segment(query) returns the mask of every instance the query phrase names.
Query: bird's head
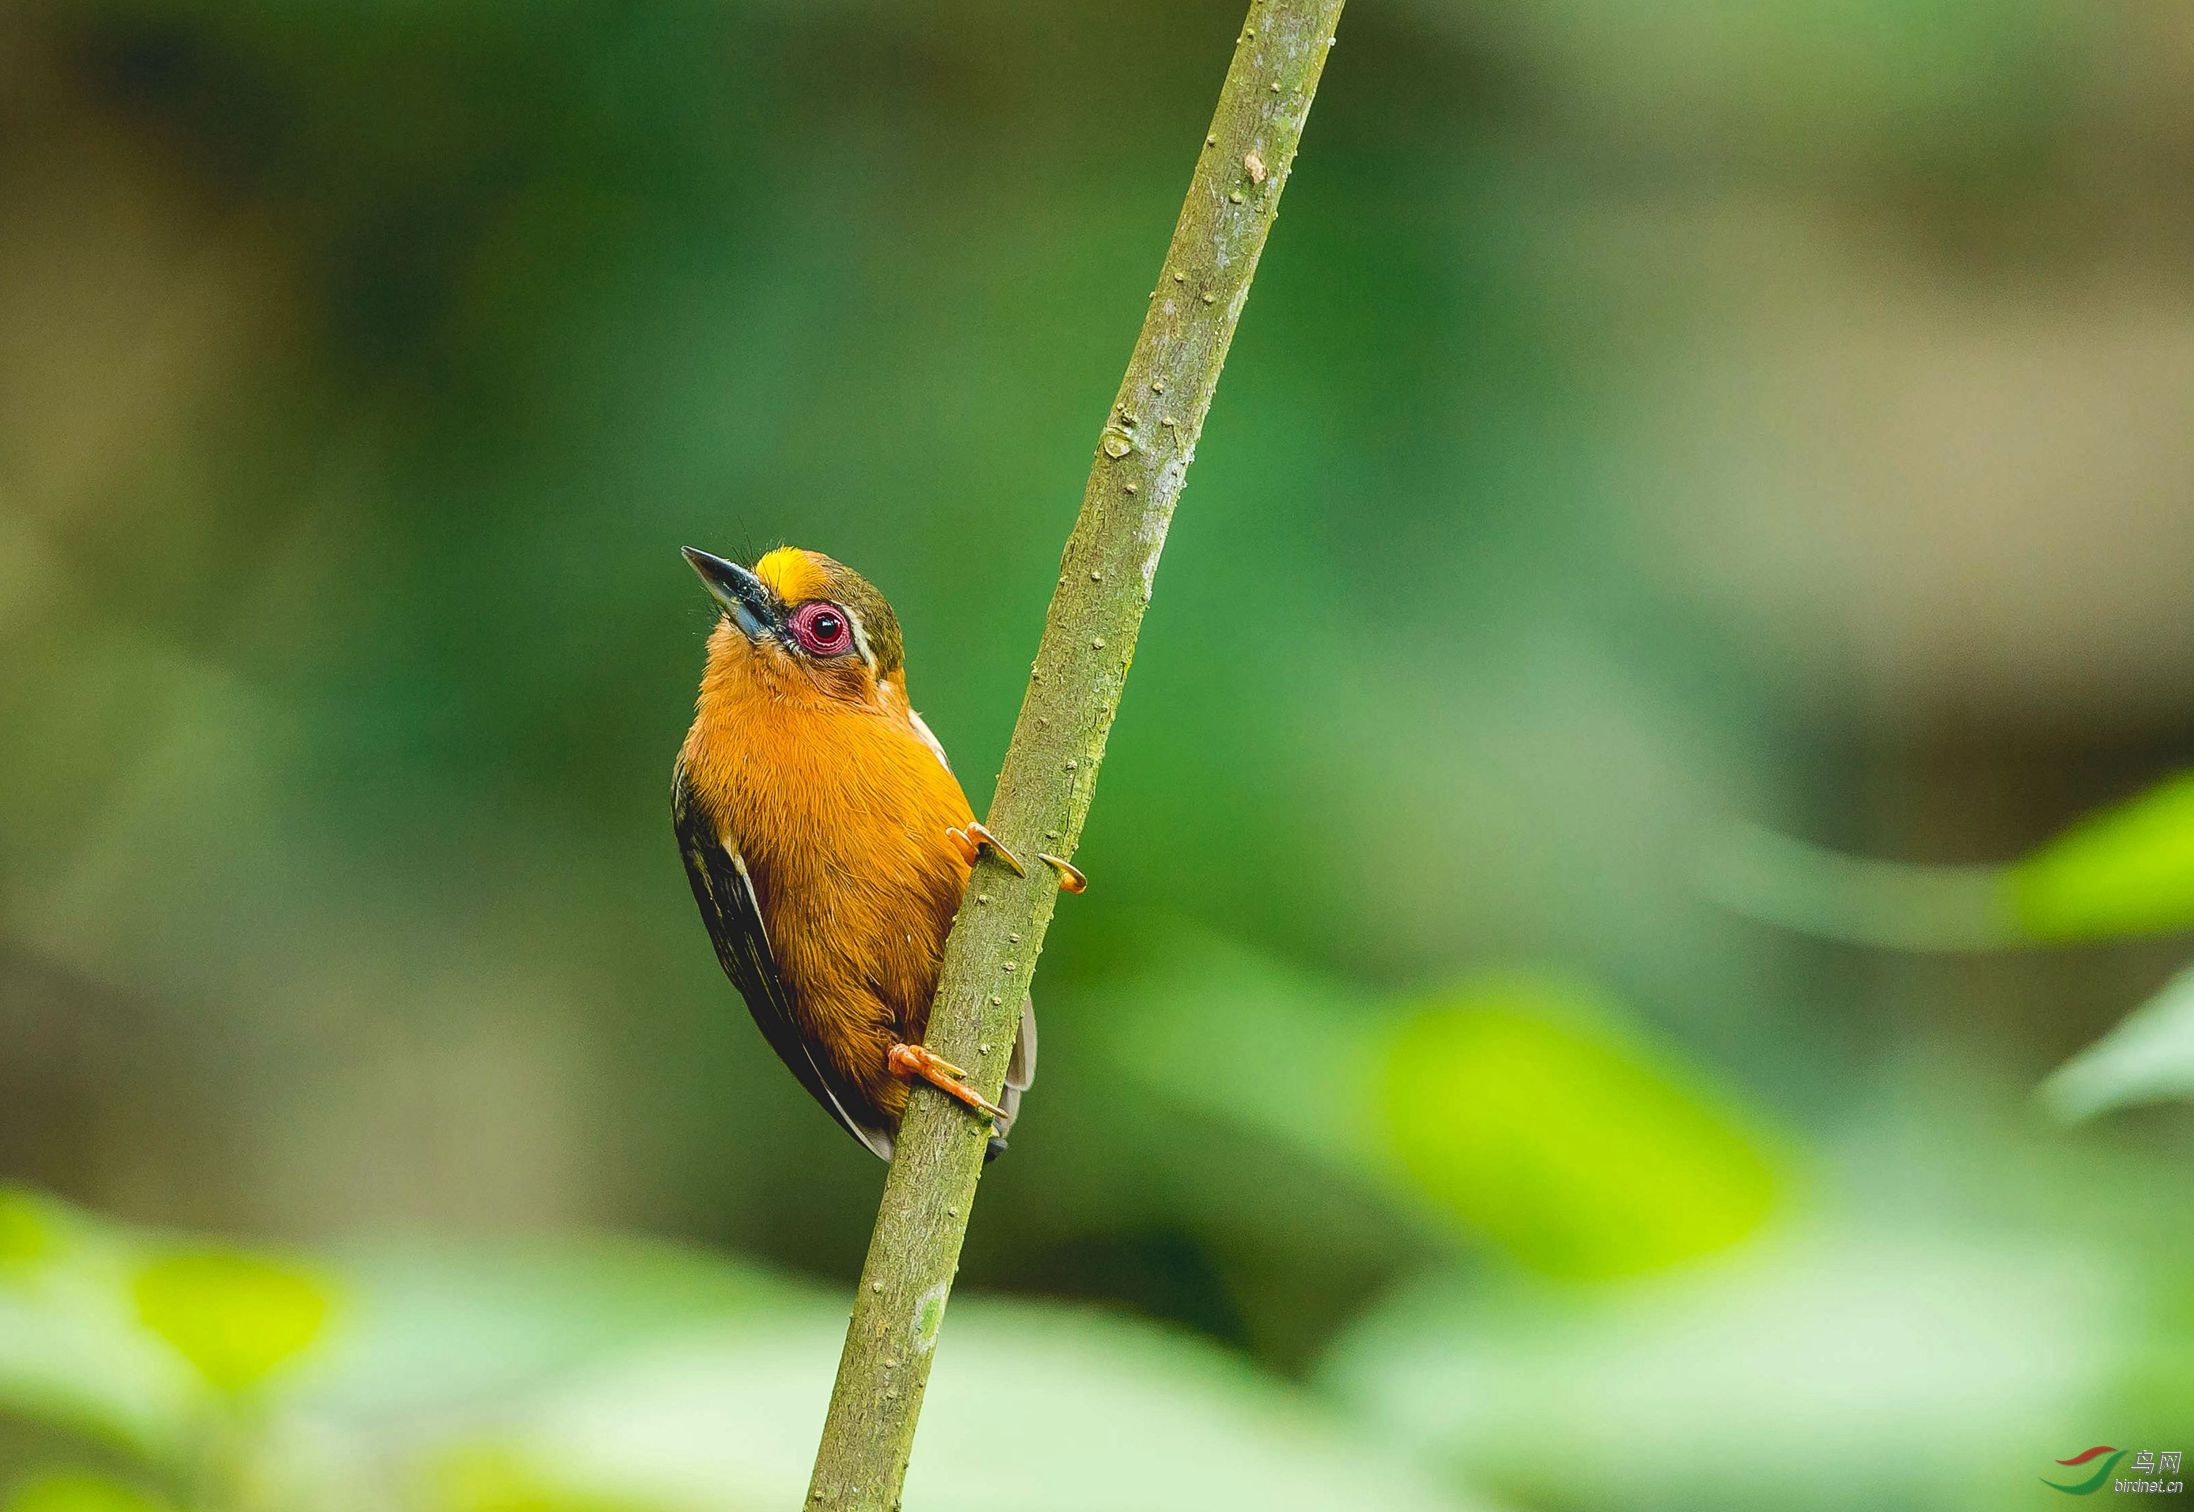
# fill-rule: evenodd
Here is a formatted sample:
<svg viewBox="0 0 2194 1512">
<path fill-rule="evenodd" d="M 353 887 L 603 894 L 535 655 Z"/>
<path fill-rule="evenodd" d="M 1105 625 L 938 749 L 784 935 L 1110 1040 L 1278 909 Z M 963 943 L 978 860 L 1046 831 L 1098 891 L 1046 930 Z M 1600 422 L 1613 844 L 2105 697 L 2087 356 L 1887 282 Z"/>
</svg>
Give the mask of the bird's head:
<svg viewBox="0 0 2194 1512">
<path fill-rule="evenodd" d="M 824 554 L 786 546 L 765 553 L 751 569 L 694 548 L 684 548 L 685 557 L 723 612 L 709 645 L 710 674 L 755 676 L 781 685 L 790 694 L 809 688 L 824 698 L 859 704 L 904 700 L 902 639 L 896 616 L 882 594 L 858 573 Z"/>
</svg>

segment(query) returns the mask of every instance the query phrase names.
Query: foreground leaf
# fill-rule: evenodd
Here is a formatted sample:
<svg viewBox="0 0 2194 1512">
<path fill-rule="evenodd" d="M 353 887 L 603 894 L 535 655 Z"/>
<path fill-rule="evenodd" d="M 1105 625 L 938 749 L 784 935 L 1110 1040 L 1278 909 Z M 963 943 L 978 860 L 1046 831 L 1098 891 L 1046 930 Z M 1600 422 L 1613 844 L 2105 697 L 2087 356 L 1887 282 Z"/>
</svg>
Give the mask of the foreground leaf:
<svg viewBox="0 0 2194 1512">
<path fill-rule="evenodd" d="M 905 1504 L 965 1512 L 1202 1512 L 1225 1506 L 1273 1512 L 1463 1512 L 1486 1504 L 1437 1486 L 1403 1457 L 1365 1443 L 1313 1398 L 1206 1343 L 1099 1312 L 958 1298 L 931 1382 Z M 845 1330 L 842 1308 L 822 1305 L 663 1346 L 574 1386 L 505 1443 L 503 1473 L 562 1498 L 541 1506 L 636 1506 L 686 1512 L 798 1505 L 810 1466 L 812 1430 L 828 1399 L 835 1349 Z"/>
<path fill-rule="evenodd" d="M 1977 1512 L 2034 1504 L 2034 1476 L 2077 1447 L 2066 1426 L 2092 1420 L 2116 1395 L 2130 1356 L 2144 1342 L 2126 1320 L 2145 1316 L 2135 1288 L 2097 1263 L 2083 1236 L 1975 1234 L 1969 1238 L 1890 1230 L 1782 1236 L 1713 1264 L 1606 1288 L 1557 1287 L 1459 1274 L 1432 1280 L 1377 1305 L 1332 1351 L 1319 1383 L 1426 1460 L 1540 1506 L 1711 1512 L 1838 1512 L 1857 1507 Z"/>
<path fill-rule="evenodd" d="M 20 1189 L 0 1189 L 0 1413 L 82 1434 L 141 1457 L 163 1459 L 179 1452 L 205 1406 L 206 1390 L 172 1351 L 138 1325 L 128 1281 L 139 1256 L 127 1234 L 52 1199 Z"/>
<path fill-rule="evenodd" d="M 2045 1080 L 2037 1094 L 2054 1116 L 2071 1123 L 2123 1106 L 2194 1097 L 2194 970 L 2174 978 L 2154 997 Z"/>
<path fill-rule="evenodd" d="M 2194 771 L 2174 777 L 2127 802 L 2089 817 L 2011 868 L 2012 895 L 2018 922 L 2029 934 L 2044 940 L 2081 940 L 2152 934 L 2194 928 Z"/>
<path fill-rule="evenodd" d="M 232 1394 L 255 1389 L 318 1342 L 333 1308 L 333 1289 L 318 1275 L 296 1266 L 239 1251 L 206 1249 L 171 1252 L 145 1262 L 132 1277 L 132 1292 L 142 1324 L 177 1350 L 215 1389 Z"/>
<path fill-rule="evenodd" d="M 170 1504 L 132 1485 L 93 1472 L 58 1470 L 38 1474 L 19 1483 L 0 1506 L 0 1512 L 171 1512 Z"/>
<path fill-rule="evenodd" d="M 332 1262 L 343 1285 L 347 1326 L 297 1384 L 313 1408 L 359 1421 L 426 1418 L 446 1423 L 476 1412 L 506 1411 L 542 1388 L 667 1339 L 816 1302 L 813 1291 L 749 1264 L 638 1237 L 583 1236 L 561 1240 L 482 1243 L 389 1242 L 360 1248 Z"/>
</svg>

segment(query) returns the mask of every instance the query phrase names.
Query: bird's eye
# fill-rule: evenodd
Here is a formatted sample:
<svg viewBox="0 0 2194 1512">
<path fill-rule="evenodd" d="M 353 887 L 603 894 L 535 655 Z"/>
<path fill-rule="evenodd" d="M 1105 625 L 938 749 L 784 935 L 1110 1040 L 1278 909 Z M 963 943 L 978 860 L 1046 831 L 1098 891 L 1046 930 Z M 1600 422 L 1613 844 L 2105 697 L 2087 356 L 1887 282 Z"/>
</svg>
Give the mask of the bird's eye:
<svg viewBox="0 0 2194 1512">
<path fill-rule="evenodd" d="M 851 649 L 852 641 L 850 622 L 845 612 L 836 605 L 826 602 L 814 602 L 802 606 L 789 617 L 788 626 L 799 645 L 810 654 L 826 656 L 841 654 Z"/>
</svg>

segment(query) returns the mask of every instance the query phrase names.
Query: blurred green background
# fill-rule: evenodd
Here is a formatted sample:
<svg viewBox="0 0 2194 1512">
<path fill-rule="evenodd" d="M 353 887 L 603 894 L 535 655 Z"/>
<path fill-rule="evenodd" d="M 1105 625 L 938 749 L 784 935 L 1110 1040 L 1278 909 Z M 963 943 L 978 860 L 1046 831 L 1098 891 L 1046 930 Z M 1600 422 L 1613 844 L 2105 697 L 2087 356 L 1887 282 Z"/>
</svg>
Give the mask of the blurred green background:
<svg viewBox="0 0 2194 1512">
<path fill-rule="evenodd" d="M 2169 991 L 2194 914 L 2194 594 L 2194 29 L 2182 4 L 2026 0 L 1568 0 L 1518 8 L 1364 0 L 1348 15 L 1177 523 L 1083 853 L 1042 970 L 1043 1078 L 977 1213 L 907 1497 L 915 1509 L 1978 1509 L 2055 1504 L 2041 1477 L 2090 1444 L 2194 1452 L 2194 983 Z M 675 548 L 818 547 L 872 575 L 906 622 L 914 696 L 984 806 L 1087 465 L 1242 16 L 1230 3 L 481 0 L 18 0 L 0 42 L 0 1166 L 0 1494 L 6 1512 L 683 1512 L 797 1504 L 881 1174 L 774 1063 L 711 958 L 669 836 L 666 788 L 711 613 Z"/>
</svg>

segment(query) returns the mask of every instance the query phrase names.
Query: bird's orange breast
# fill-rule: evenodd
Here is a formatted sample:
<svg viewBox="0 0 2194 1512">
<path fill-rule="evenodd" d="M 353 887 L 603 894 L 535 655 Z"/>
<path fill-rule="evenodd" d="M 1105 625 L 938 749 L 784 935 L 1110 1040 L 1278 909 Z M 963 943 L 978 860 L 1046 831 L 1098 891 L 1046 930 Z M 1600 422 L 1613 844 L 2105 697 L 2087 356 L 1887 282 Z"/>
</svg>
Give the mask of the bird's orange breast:
<svg viewBox="0 0 2194 1512">
<path fill-rule="evenodd" d="M 942 949 L 970 870 L 945 833 L 972 819 L 964 793 L 907 710 L 903 694 L 886 687 L 872 703 L 857 705 L 819 694 L 795 666 L 778 665 L 727 628 L 719 630 L 681 760 L 696 803 L 740 858 L 753 883 L 772 952 L 802 1029 L 851 1082 L 896 1116 L 906 1091 L 885 1065 L 891 1040 L 920 1041 L 934 992 Z"/>
</svg>

